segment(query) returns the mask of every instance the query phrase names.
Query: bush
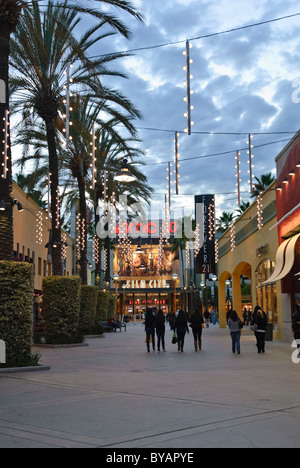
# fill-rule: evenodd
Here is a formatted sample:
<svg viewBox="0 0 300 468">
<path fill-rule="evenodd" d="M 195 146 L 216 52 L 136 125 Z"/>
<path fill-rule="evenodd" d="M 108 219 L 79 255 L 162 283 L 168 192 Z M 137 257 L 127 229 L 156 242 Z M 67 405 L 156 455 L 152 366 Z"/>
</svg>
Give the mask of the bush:
<svg viewBox="0 0 300 468">
<path fill-rule="evenodd" d="M 98 288 L 91 286 L 82 286 L 81 289 L 80 314 L 79 326 L 79 330 L 84 334 L 88 334 L 94 329 L 95 325 L 96 311 L 97 307 L 98 295 Z"/>
<path fill-rule="evenodd" d="M 43 292 L 44 296 L 43 303 L 43 315 L 45 326 L 46 343 L 50 344 L 66 344 L 79 343 L 83 341 L 83 337 L 79 330 L 80 304 L 80 299 L 81 279 L 78 277 L 49 277 L 43 279 Z"/>
<path fill-rule="evenodd" d="M 98 291 L 98 297 L 96 315 L 96 322 L 107 321 L 108 315 L 108 304 L 110 293 L 106 291 Z"/>
<path fill-rule="evenodd" d="M 33 266 L 27 263 L 0 261 L 0 295 L 1 299 L 0 308 L 0 339 L 4 341 L 6 345 L 6 366 L 0 367 L 20 367 L 30 365 L 32 360 L 31 350 L 33 322 Z"/>
<path fill-rule="evenodd" d="M 108 319 L 112 317 L 114 318 L 115 316 L 115 308 L 116 300 L 115 295 L 111 294 L 109 294 L 108 303 L 108 313 L 107 315 Z"/>
</svg>

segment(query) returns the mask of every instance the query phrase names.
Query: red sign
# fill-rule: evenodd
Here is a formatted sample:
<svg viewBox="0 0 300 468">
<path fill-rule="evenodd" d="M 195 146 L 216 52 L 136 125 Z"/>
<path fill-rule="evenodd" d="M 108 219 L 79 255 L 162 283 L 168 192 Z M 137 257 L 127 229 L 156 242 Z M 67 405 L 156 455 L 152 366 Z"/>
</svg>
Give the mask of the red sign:
<svg viewBox="0 0 300 468">
<path fill-rule="evenodd" d="M 159 223 L 155 222 L 149 222 L 146 224 L 139 223 L 135 223 L 131 222 L 133 223 L 126 223 L 126 232 L 128 235 L 133 234 L 138 234 L 142 233 L 144 234 L 155 235 L 155 234 L 159 235 Z M 177 226 L 176 222 L 170 222 L 169 226 L 167 227 L 167 231 L 174 235 L 177 230 Z M 120 226 L 118 225 L 116 229 L 116 233 L 120 235 Z M 163 223 L 163 229 L 164 227 L 164 223 Z"/>
</svg>

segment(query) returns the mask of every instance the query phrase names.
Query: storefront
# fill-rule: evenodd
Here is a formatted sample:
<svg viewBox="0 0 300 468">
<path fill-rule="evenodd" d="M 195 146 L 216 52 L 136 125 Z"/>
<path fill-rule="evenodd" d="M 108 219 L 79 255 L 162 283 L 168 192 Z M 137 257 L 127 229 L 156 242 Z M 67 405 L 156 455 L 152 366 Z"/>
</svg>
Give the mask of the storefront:
<svg viewBox="0 0 300 468">
<path fill-rule="evenodd" d="M 126 316 L 132 320 L 143 320 L 145 311 L 149 307 L 156 307 L 163 310 L 166 315 L 172 310 L 181 308 L 182 269 L 180 267 L 180 261 L 181 255 L 179 251 L 173 248 L 172 239 L 174 235 L 174 223 L 170 223 L 170 238 L 164 240 L 156 235 L 160 228 L 160 222 L 149 222 L 146 229 L 141 228 L 144 235 L 137 239 L 130 237 L 130 229 L 137 229 L 130 226 L 127 230 L 128 236 L 124 239 L 119 239 L 114 249 L 113 262 L 113 273 L 118 295 L 117 311 L 119 315 Z"/>
<path fill-rule="evenodd" d="M 273 183 L 247 210 L 218 241 L 218 264 L 219 298 L 220 326 L 226 328 L 226 315 L 229 304 L 241 317 L 245 308 L 249 311 L 253 311 L 256 305 L 260 305 L 267 315 L 269 323 L 273 323 L 274 337 L 278 339 L 283 339 L 283 319 L 280 283 L 275 280 L 269 283 L 265 282 L 273 275 L 276 264 L 276 256 L 278 248 L 278 239 L 277 232 L 271 229 L 277 221 L 276 196 L 276 183 Z M 251 296 L 243 296 L 243 285 L 246 281 Z"/>
<path fill-rule="evenodd" d="M 291 317 L 295 310 L 297 305 L 300 306 L 300 200 L 300 131 L 295 136 L 279 155 L 276 159 L 278 180 L 276 188 L 277 200 L 277 221 L 271 228 L 271 232 L 275 232 L 278 237 L 279 246 L 276 255 L 276 259 L 273 274 L 268 276 L 264 284 L 268 287 L 276 282 L 282 293 L 283 323 L 283 340 L 289 342 L 292 340 Z"/>
</svg>

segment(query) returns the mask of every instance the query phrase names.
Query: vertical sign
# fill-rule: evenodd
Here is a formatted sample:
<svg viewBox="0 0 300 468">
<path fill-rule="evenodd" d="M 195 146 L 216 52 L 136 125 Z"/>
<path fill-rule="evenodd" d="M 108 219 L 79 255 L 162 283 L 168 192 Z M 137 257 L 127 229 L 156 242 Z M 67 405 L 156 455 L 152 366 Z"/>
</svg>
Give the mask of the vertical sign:
<svg viewBox="0 0 300 468">
<path fill-rule="evenodd" d="M 203 245 L 198 254 L 196 258 L 196 274 L 216 274 L 215 245 L 215 195 L 200 195 L 195 197 L 196 212 L 197 214 L 197 205 L 202 207 L 203 215 Z"/>
</svg>

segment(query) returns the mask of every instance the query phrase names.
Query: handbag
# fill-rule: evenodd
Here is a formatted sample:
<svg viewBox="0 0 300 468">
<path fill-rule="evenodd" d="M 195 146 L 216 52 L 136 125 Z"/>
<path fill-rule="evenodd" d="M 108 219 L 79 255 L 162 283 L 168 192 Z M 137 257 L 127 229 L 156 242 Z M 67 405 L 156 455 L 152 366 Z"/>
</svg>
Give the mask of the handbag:
<svg viewBox="0 0 300 468">
<path fill-rule="evenodd" d="M 177 335 L 175 331 L 172 339 L 172 344 L 177 344 L 178 340 L 178 336 Z"/>
</svg>

